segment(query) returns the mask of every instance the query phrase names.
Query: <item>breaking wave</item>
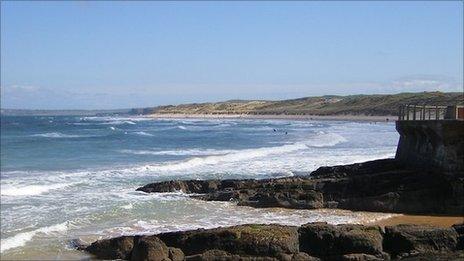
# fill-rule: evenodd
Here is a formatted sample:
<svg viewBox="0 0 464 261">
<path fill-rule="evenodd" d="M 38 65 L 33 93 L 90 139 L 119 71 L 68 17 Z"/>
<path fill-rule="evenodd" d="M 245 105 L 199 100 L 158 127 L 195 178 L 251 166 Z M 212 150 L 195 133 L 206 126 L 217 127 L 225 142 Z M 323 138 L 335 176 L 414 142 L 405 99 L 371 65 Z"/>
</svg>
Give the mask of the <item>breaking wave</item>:
<svg viewBox="0 0 464 261">
<path fill-rule="evenodd" d="M 69 222 L 65 222 L 58 224 L 40 228 L 32 231 L 19 233 L 14 236 L 1 240 L 0 253 L 10 249 L 20 247 L 25 245 L 29 241 L 37 234 L 40 233 L 48 235 L 61 232 L 65 232 L 69 226 Z"/>
<path fill-rule="evenodd" d="M 14 187 L 6 185 L 7 186 L 2 186 L 1 191 L 1 195 L 8 196 L 32 196 L 39 195 L 45 193 L 46 193 L 52 190 L 61 189 L 72 185 L 72 183 L 61 183 L 63 184 L 41 185 L 31 185 L 19 187 Z"/>
<path fill-rule="evenodd" d="M 189 156 L 189 155 L 193 156 L 208 155 L 221 155 L 230 153 L 235 152 L 237 152 L 237 150 L 226 150 L 204 149 L 186 149 L 184 150 L 166 150 L 162 151 L 148 150 L 120 150 L 119 152 L 128 154 L 141 155 L 159 155 L 180 156 Z"/>
<path fill-rule="evenodd" d="M 192 168 L 197 167 L 203 165 L 213 165 L 222 163 L 227 162 L 233 162 L 252 159 L 255 158 L 263 157 L 275 154 L 287 153 L 308 148 L 304 143 L 295 143 L 295 144 L 279 146 L 277 147 L 268 147 L 253 149 L 248 149 L 240 150 L 220 156 L 216 155 L 217 156 L 198 157 L 192 158 L 186 161 L 180 162 L 161 165 L 149 166 L 144 167 L 150 170 L 160 171 L 179 170 Z"/>
<path fill-rule="evenodd" d="M 344 137 L 338 134 L 334 133 L 326 133 L 321 131 L 309 141 L 306 144 L 311 147 L 327 147 L 334 146 L 340 143 L 348 141 Z"/>
<path fill-rule="evenodd" d="M 34 134 L 30 136 L 35 137 L 52 138 L 72 138 L 89 137 L 94 137 L 91 135 L 79 135 L 65 134 L 58 132 L 48 132 L 50 133 Z"/>
<path fill-rule="evenodd" d="M 153 136 L 155 135 L 142 131 L 137 131 L 139 132 L 134 132 L 134 134 L 142 136 Z"/>
</svg>

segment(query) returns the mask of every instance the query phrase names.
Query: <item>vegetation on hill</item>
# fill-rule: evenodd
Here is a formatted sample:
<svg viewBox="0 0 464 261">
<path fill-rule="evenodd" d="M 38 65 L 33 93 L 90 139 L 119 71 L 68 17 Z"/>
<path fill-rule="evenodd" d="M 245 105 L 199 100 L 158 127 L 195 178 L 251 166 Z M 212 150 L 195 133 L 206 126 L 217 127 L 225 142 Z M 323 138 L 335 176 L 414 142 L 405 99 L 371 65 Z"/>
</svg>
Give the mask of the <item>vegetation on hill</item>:
<svg viewBox="0 0 464 261">
<path fill-rule="evenodd" d="M 134 109 L 132 112 L 136 114 L 240 114 L 263 115 L 376 115 L 380 116 L 387 115 L 397 115 L 399 106 L 408 104 L 413 105 L 460 105 L 464 104 L 464 98 L 463 93 L 421 92 L 423 93 L 404 93 L 388 95 L 361 95 L 339 96 L 330 96 L 310 97 L 295 99 L 276 101 L 267 101 L 261 100 L 243 101 L 239 100 L 211 103 L 202 103 L 184 104 L 175 106 L 171 105 L 140 109 Z"/>
</svg>

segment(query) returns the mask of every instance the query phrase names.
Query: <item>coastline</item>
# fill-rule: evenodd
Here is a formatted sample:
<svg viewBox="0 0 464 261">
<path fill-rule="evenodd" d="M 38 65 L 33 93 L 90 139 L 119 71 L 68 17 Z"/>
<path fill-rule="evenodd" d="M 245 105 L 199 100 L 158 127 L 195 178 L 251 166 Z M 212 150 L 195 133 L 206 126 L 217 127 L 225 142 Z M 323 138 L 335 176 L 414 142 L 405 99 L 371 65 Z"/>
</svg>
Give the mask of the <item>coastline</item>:
<svg viewBox="0 0 464 261">
<path fill-rule="evenodd" d="M 301 120 L 305 121 L 310 120 L 324 120 L 347 121 L 358 121 L 381 122 L 394 122 L 398 117 L 393 115 L 380 116 L 358 115 L 282 115 L 284 114 L 276 115 L 262 115 L 240 114 L 151 114 L 146 116 L 150 118 L 165 119 L 244 119 L 281 120 Z"/>
</svg>

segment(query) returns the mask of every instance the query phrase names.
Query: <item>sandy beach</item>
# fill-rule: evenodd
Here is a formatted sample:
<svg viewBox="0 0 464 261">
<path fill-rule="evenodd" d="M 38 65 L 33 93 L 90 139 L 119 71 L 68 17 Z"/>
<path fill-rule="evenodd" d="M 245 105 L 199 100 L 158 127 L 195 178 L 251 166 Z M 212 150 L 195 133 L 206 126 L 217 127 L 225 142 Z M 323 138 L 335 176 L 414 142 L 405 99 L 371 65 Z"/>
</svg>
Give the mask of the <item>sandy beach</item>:
<svg viewBox="0 0 464 261">
<path fill-rule="evenodd" d="M 397 215 L 370 223 L 366 223 L 365 225 L 378 225 L 383 227 L 386 226 L 391 226 L 401 224 L 409 224 L 424 225 L 428 225 L 440 227 L 449 227 L 456 224 L 464 223 L 464 217 L 454 216 L 435 216 L 415 215 L 411 215 L 404 214 L 400 215 Z"/>
<path fill-rule="evenodd" d="M 152 114 L 147 117 L 156 118 L 183 119 L 187 118 L 194 119 L 265 119 L 288 120 L 327 120 L 350 121 L 359 121 L 382 122 L 395 121 L 398 117 L 393 115 L 381 116 L 355 115 L 261 115 L 239 114 Z"/>
</svg>

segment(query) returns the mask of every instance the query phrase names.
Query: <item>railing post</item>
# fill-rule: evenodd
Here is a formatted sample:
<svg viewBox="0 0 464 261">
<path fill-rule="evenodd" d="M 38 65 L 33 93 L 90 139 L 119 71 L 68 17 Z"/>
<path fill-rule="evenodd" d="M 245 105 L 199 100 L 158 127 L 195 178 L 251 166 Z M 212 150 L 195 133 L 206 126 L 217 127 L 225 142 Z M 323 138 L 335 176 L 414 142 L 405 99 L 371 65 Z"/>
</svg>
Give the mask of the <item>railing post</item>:
<svg viewBox="0 0 464 261">
<path fill-rule="evenodd" d="M 429 106 L 428 111 L 428 120 L 431 120 L 431 109 Z"/>
<path fill-rule="evenodd" d="M 413 120 L 416 120 L 416 105 L 413 105 Z"/>
<path fill-rule="evenodd" d="M 422 112 L 423 116 L 422 114 L 422 120 L 425 120 L 426 118 L 426 114 L 425 116 L 426 110 L 426 108 L 424 104 L 422 108 L 423 114 Z"/>
<path fill-rule="evenodd" d="M 403 104 L 401 107 L 401 120 L 404 120 L 405 114 L 404 116 L 405 111 L 405 107 Z"/>
<path fill-rule="evenodd" d="M 435 106 L 436 111 L 435 112 L 435 116 L 436 120 L 439 120 L 439 114 L 438 105 Z"/>
<path fill-rule="evenodd" d="M 408 121 L 410 117 L 409 114 L 409 105 L 406 105 L 406 118 Z"/>
<path fill-rule="evenodd" d="M 398 121 L 401 121 L 402 119 L 402 105 L 399 106 L 398 117 Z"/>
</svg>

